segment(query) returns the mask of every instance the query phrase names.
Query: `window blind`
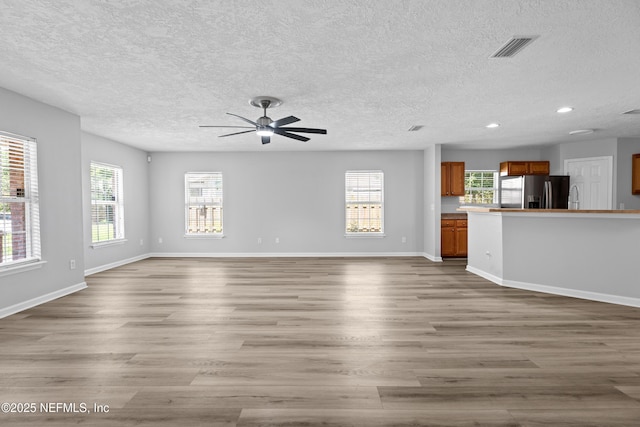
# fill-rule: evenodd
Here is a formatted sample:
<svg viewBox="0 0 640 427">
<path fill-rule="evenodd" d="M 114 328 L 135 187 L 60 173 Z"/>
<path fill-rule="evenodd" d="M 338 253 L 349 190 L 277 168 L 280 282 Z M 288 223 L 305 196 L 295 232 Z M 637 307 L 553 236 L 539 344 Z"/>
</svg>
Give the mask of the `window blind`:
<svg viewBox="0 0 640 427">
<path fill-rule="evenodd" d="M 381 234 L 384 232 L 383 185 L 383 171 L 347 171 L 345 174 L 345 186 L 346 234 Z"/>
<path fill-rule="evenodd" d="M 35 139 L 15 135 L 8 133 L 0 132 L 0 175 L 1 179 L 0 192 L 0 267 L 5 267 L 19 263 L 41 260 L 39 208 L 37 165 L 37 145 Z"/>
<path fill-rule="evenodd" d="M 121 239 L 125 238 L 124 229 L 123 177 L 122 167 L 95 162 L 91 162 L 91 205 L 92 243 L 102 243 Z"/>
<path fill-rule="evenodd" d="M 223 188 L 222 173 L 218 172 L 213 172 L 209 173 L 189 173 L 185 174 L 185 235 L 222 235 L 223 231 Z"/>
</svg>

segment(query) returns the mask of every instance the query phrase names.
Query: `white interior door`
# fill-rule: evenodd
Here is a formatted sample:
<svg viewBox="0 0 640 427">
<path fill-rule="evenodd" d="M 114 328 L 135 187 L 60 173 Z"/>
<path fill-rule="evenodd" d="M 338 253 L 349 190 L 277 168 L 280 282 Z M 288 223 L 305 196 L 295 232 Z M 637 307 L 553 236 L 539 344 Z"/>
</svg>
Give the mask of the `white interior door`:
<svg viewBox="0 0 640 427">
<path fill-rule="evenodd" d="M 565 160 L 564 170 L 565 174 L 570 176 L 571 186 L 576 185 L 579 193 L 579 209 L 612 209 L 613 177 L 613 156 L 607 156 L 605 157 L 570 159 Z"/>
</svg>

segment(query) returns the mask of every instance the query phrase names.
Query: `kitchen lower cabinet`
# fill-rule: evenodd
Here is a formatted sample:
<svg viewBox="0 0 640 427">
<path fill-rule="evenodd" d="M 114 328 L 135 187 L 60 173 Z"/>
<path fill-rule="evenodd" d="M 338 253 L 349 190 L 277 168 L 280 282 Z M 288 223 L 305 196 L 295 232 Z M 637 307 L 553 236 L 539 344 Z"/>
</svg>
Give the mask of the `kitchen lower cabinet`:
<svg viewBox="0 0 640 427">
<path fill-rule="evenodd" d="M 467 257 L 467 228 L 466 221 L 464 221 L 464 227 L 456 227 L 456 238 L 455 242 L 456 246 L 456 256 L 462 256 Z"/>
<path fill-rule="evenodd" d="M 455 219 L 441 219 L 441 257 L 467 257 L 467 220 Z"/>
</svg>

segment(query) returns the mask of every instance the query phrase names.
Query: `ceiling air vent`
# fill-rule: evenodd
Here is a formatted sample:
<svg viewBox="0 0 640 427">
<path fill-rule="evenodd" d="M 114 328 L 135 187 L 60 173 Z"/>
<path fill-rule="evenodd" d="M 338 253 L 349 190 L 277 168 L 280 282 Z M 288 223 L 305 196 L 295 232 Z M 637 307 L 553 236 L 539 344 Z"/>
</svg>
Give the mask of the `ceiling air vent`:
<svg viewBox="0 0 640 427">
<path fill-rule="evenodd" d="M 424 125 L 413 125 L 407 130 L 410 132 L 414 132 L 419 130 L 424 127 L 422 126 Z"/>
<path fill-rule="evenodd" d="M 494 58 L 509 58 L 514 56 L 528 45 L 537 38 L 540 36 L 515 36 L 508 41 L 494 53 L 489 57 Z"/>
<path fill-rule="evenodd" d="M 640 109 L 633 109 L 628 111 L 627 111 L 621 114 L 628 115 L 640 115 Z"/>
</svg>

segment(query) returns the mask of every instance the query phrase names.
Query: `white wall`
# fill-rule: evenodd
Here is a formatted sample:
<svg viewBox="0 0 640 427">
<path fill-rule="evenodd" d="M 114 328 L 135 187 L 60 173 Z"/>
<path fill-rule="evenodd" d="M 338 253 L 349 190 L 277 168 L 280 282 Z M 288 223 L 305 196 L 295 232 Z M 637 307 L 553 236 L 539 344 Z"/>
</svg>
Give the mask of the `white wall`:
<svg viewBox="0 0 640 427">
<path fill-rule="evenodd" d="M 147 153 L 138 149 L 82 131 L 82 164 L 83 218 L 85 269 L 88 273 L 102 270 L 121 263 L 127 260 L 133 260 L 144 256 L 149 253 L 149 216 L 149 165 L 147 161 Z M 124 226 L 126 241 L 121 244 L 91 248 L 91 205 L 90 182 L 90 164 L 93 161 L 105 163 L 122 167 L 123 171 L 123 186 L 125 222 Z"/>
<path fill-rule="evenodd" d="M 617 151 L 617 138 L 602 139 L 585 141 L 579 141 L 568 143 L 562 143 L 547 147 L 543 152 L 544 156 L 551 162 L 551 175 L 560 175 L 564 174 L 564 160 L 569 159 L 608 156 L 613 156 L 615 166 Z"/>
<path fill-rule="evenodd" d="M 39 269 L 0 277 L 0 315 L 12 313 L 18 305 L 23 308 L 31 302 L 38 301 L 48 294 L 59 294 L 72 287 L 84 284 L 84 277 L 82 221 L 81 165 L 80 120 L 78 116 L 36 101 L 13 92 L 0 88 L 0 130 L 37 138 L 42 257 L 46 263 Z M 76 269 L 71 271 L 69 262 L 73 258 L 76 262 Z"/>
<path fill-rule="evenodd" d="M 421 253 L 423 249 L 423 155 L 421 151 L 346 152 L 262 152 L 240 153 L 183 153 L 165 152 L 153 153 L 150 174 L 151 251 L 155 254 L 258 254 L 296 254 Z M 344 199 L 344 173 L 348 170 L 380 170 L 384 171 L 385 225 L 385 238 L 345 238 Z M 189 172 L 219 172 L 223 172 L 224 212 L 224 239 L 196 239 L 184 237 L 184 173 Z M 259 236 L 263 243 L 256 243 Z M 402 244 L 402 236 L 408 239 Z"/>
<path fill-rule="evenodd" d="M 441 261 L 441 250 L 440 246 L 441 234 L 440 220 L 441 206 L 441 199 L 440 195 L 441 185 L 441 145 L 435 145 L 425 149 L 423 153 L 424 175 L 424 183 L 423 181 L 424 194 L 423 198 L 424 204 L 424 239 L 423 254 L 429 259 L 436 261 Z"/>
</svg>

